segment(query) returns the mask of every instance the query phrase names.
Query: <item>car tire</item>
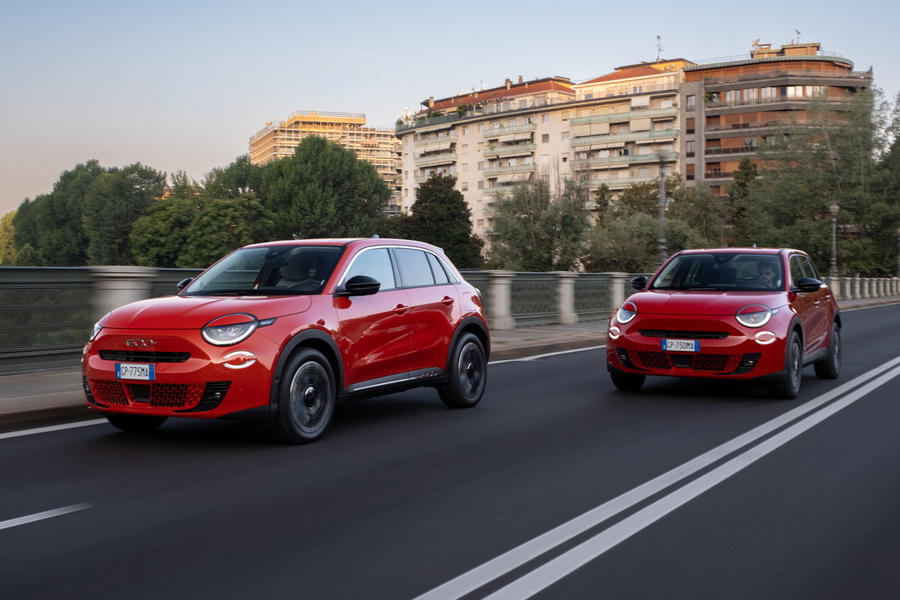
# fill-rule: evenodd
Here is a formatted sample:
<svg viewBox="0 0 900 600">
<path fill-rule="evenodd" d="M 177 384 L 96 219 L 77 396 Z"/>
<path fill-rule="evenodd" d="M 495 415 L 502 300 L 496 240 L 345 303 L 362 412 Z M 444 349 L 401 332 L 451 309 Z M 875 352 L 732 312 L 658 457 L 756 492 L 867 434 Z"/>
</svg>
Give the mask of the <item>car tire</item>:
<svg viewBox="0 0 900 600">
<path fill-rule="evenodd" d="M 478 337 L 471 333 L 465 333 L 460 336 L 454 347 L 449 367 L 447 383 L 438 388 L 438 394 L 445 405 L 451 408 L 469 408 L 477 405 L 483 395 L 487 380 L 487 362 L 485 353 L 482 343 Z"/>
<path fill-rule="evenodd" d="M 107 413 L 106 417 L 110 424 L 123 431 L 135 433 L 148 432 L 158 429 L 167 419 L 167 417 L 159 416 L 134 415 L 113 413 Z"/>
<path fill-rule="evenodd" d="M 619 390 L 624 391 L 637 391 L 642 387 L 645 381 L 646 377 L 645 375 L 625 373 L 618 370 L 610 370 L 609 373 L 614 386 Z"/>
<path fill-rule="evenodd" d="M 791 330 L 785 346 L 784 369 L 781 375 L 782 382 L 777 386 L 771 389 L 772 394 L 776 397 L 786 399 L 795 399 L 799 393 L 802 376 L 802 345 L 800 336 L 795 330 Z"/>
<path fill-rule="evenodd" d="M 842 359 L 842 350 L 840 332 L 840 328 L 837 323 L 833 323 L 830 332 L 827 357 L 820 361 L 814 363 L 815 372 L 818 378 L 825 379 L 836 379 L 840 374 Z"/>
<path fill-rule="evenodd" d="M 280 385 L 276 429 L 281 439 L 287 443 L 300 444 L 312 442 L 320 438 L 330 423 L 335 411 L 336 403 L 336 388 L 334 375 L 330 363 L 320 352 L 309 348 L 305 348 L 293 354 L 287 362 Z"/>
</svg>

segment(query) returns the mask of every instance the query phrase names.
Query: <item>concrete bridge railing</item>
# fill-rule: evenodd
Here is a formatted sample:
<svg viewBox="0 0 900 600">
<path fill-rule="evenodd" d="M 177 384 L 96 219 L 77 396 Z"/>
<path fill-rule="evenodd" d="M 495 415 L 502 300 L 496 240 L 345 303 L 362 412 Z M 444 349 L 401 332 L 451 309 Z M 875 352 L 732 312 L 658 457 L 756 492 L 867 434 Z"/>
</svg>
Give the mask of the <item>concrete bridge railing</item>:
<svg viewBox="0 0 900 600">
<path fill-rule="evenodd" d="M 176 293 L 176 282 L 199 273 L 198 269 L 161 269 L 127 266 L 62 268 L 52 267 L 0 267 L 0 374 L 63 366 L 76 366 L 93 322 L 113 308 L 137 300 Z M 636 273 L 583 273 L 561 272 L 529 273 L 495 270 L 463 271 L 464 278 L 481 290 L 491 328 L 499 330 L 546 324 L 569 324 L 607 319 L 632 291 L 629 281 Z M 900 278 L 843 277 L 828 281 L 839 301 L 900 296 Z"/>
</svg>

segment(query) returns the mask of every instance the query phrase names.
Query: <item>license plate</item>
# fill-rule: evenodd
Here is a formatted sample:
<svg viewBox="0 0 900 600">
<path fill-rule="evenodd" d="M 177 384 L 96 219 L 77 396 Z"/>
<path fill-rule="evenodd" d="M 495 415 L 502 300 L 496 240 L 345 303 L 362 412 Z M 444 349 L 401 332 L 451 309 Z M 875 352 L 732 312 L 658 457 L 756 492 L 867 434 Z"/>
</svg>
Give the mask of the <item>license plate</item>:
<svg viewBox="0 0 900 600">
<path fill-rule="evenodd" d="M 687 352 L 699 352 L 700 348 L 700 344 L 699 340 L 666 339 L 662 339 L 662 351 Z"/>
<path fill-rule="evenodd" d="M 155 379 L 155 364 L 150 364 L 116 363 L 116 379 L 144 380 L 150 381 Z"/>
</svg>

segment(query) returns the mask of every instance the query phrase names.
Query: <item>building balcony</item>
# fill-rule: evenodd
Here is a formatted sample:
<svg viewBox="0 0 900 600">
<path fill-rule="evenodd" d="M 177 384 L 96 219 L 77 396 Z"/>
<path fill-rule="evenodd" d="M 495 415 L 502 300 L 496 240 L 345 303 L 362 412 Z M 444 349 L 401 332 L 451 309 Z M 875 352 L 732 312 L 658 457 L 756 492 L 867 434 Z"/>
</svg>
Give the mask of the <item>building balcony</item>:
<svg viewBox="0 0 900 600">
<path fill-rule="evenodd" d="M 704 177 L 706 181 L 715 180 L 722 180 L 733 179 L 737 171 L 729 171 L 725 172 L 717 170 L 710 170 L 705 173 Z"/>
<path fill-rule="evenodd" d="M 638 183 L 647 183 L 657 181 L 659 177 L 631 177 L 627 178 L 619 178 L 596 180 L 589 180 L 588 185 L 592 191 L 597 189 L 601 185 L 605 184 L 610 190 L 617 191 Z"/>
<path fill-rule="evenodd" d="M 486 178 L 495 177 L 503 175 L 524 174 L 534 173 L 536 167 L 535 163 L 530 164 L 508 165 L 505 166 L 493 167 L 485 169 L 483 173 Z"/>
<path fill-rule="evenodd" d="M 449 151 L 419 156 L 415 158 L 415 165 L 419 168 L 449 164 L 454 164 L 457 159 L 457 155 L 455 151 Z"/>
<path fill-rule="evenodd" d="M 433 174 L 426 175 L 415 175 L 415 181 L 417 184 L 421 184 L 427 181 Z M 456 177 L 456 173 L 449 172 L 445 171 L 442 171 L 437 174 Z"/>
<path fill-rule="evenodd" d="M 645 118 L 676 117 L 679 110 L 675 107 L 665 108 L 627 111 L 573 118 L 569 120 L 572 126 L 600 123 L 624 121 L 629 121 L 633 119 Z"/>
<path fill-rule="evenodd" d="M 710 147 L 705 148 L 704 156 L 719 156 L 728 155 L 753 154 L 757 152 L 759 147 L 755 145 L 753 146 L 738 147 L 732 148 Z"/>
<path fill-rule="evenodd" d="M 482 132 L 484 139 L 496 139 L 503 136 L 506 136 L 522 134 L 529 134 L 535 131 L 538 126 L 532 122 L 525 125 L 513 127 L 500 127 L 485 129 Z"/>
<path fill-rule="evenodd" d="M 590 170 L 607 169 L 622 166 L 628 163 L 629 156 L 609 156 L 611 157 L 573 160 L 571 164 L 573 170 Z"/>
<path fill-rule="evenodd" d="M 504 144 L 492 144 L 483 150 L 483 155 L 487 157 L 516 156 L 527 155 L 534 152 L 536 148 L 536 144 L 532 143 L 518 144 Z"/>
<path fill-rule="evenodd" d="M 570 140 L 571 147 L 581 147 L 593 145 L 599 145 L 632 141 L 639 143 L 643 141 L 652 142 L 667 138 L 675 138 L 679 135 L 679 131 L 675 129 L 664 129 L 666 130 L 632 132 L 621 134 L 606 134 L 574 138 Z"/>
</svg>

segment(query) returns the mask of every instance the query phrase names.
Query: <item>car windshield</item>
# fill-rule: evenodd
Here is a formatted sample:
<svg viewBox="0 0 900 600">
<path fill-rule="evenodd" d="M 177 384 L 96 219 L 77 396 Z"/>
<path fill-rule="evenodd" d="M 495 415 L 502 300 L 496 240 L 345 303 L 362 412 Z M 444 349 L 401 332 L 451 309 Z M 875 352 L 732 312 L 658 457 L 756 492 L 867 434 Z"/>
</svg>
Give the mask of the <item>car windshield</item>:
<svg viewBox="0 0 900 600">
<path fill-rule="evenodd" d="M 782 263 L 778 255 L 770 254 L 723 252 L 704 252 L 678 255 L 667 265 L 651 284 L 650 289 L 663 290 L 720 291 L 760 291 L 782 289 L 784 283 Z"/>
<path fill-rule="evenodd" d="M 196 279 L 182 292 L 182 296 L 243 295 L 271 295 L 320 294 L 343 252 L 343 247 L 333 246 L 285 246 L 277 246 L 240 249 L 225 257 Z"/>
</svg>

